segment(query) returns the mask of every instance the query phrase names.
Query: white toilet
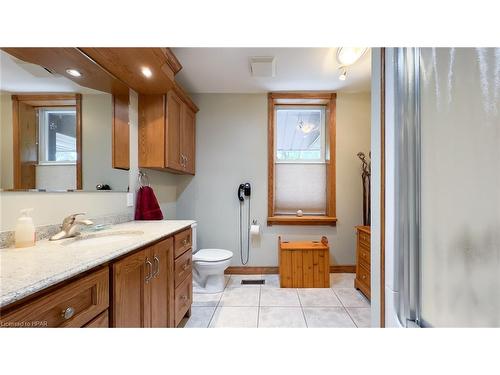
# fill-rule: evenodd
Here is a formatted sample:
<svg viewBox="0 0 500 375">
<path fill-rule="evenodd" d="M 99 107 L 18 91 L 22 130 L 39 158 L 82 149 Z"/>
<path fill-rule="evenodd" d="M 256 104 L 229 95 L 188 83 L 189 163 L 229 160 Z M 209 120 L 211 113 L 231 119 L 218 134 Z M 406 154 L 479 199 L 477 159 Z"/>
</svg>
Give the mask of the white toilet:
<svg viewBox="0 0 500 375">
<path fill-rule="evenodd" d="M 217 293 L 223 291 L 225 286 L 224 271 L 230 266 L 233 255 L 232 251 L 220 249 L 197 249 L 197 245 L 196 224 L 192 224 L 192 240 L 193 262 L 193 292 L 198 293 Z"/>
</svg>

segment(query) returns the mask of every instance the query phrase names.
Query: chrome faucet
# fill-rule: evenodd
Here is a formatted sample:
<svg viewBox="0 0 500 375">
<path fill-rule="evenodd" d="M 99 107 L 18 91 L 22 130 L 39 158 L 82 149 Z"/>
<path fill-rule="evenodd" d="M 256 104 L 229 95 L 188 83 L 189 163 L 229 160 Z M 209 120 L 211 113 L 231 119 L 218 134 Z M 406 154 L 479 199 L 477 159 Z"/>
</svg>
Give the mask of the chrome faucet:
<svg viewBox="0 0 500 375">
<path fill-rule="evenodd" d="M 81 220 L 77 220 L 77 216 L 86 214 L 84 213 L 76 213 L 78 214 L 73 214 L 65 218 L 61 226 L 61 231 L 49 238 L 49 240 L 53 241 L 67 238 L 74 237 L 80 234 L 76 229 L 78 225 L 91 225 L 94 223 L 90 220 L 86 219 Z"/>
</svg>

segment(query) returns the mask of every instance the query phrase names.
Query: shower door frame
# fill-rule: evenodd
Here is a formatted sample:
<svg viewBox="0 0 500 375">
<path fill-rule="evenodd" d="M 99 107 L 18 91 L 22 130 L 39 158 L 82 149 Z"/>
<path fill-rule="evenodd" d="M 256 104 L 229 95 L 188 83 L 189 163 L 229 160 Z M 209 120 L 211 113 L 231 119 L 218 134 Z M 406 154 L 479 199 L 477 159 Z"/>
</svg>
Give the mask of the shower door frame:
<svg viewBox="0 0 500 375">
<path fill-rule="evenodd" d="M 396 194 L 395 205 L 395 234 L 396 256 L 395 262 L 396 272 L 396 284 L 399 292 L 399 301 L 397 301 L 396 311 L 400 324 L 404 327 L 419 327 L 428 326 L 422 321 L 420 311 L 421 292 L 420 283 L 421 206 L 421 161 L 420 74 L 420 48 L 394 48 L 395 64 L 394 69 L 396 73 L 394 117 L 395 121 L 396 182 L 395 187 Z"/>
</svg>

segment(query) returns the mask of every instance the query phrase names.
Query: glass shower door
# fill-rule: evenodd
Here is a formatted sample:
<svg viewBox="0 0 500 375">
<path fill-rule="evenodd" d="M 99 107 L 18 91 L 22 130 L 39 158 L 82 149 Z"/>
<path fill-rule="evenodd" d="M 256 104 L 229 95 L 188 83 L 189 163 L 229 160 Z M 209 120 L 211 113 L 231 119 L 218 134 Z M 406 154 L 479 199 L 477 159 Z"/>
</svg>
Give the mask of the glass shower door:
<svg viewBox="0 0 500 375">
<path fill-rule="evenodd" d="M 417 88 L 419 86 L 419 132 L 420 156 L 419 177 L 420 191 L 418 204 L 420 212 L 417 249 L 418 253 L 418 286 L 418 323 L 423 326 L 444 327 L 500 327 L 500 48 L 420 48 Z"/>
</svg>

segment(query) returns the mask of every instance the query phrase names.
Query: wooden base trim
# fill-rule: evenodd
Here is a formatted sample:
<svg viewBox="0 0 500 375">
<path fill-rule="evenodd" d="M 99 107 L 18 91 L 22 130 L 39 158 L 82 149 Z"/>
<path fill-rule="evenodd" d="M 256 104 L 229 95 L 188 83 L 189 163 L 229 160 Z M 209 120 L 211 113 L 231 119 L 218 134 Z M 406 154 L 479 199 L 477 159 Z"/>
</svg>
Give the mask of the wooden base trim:
<svg viewBox="0 0 500 375">
<path fill-rule="evenodd" d="M 277 267 L 248 267 L 230 266 L 225 270 L 225 274 L 239 274 L 243 275 L 256 274 L 278 274 L 279 272 L 279 268 Z"/>
<path fill-rule="evenodd" d="M 337 222 L 337 218 L 329 216 L 304 216 L 300 217 L 294 216 L 278 215 L 280 216 L 272 216 L 267 218 L 267 222 L 268 226 L 275 225 L 315 225 L 313 226 L 324 225 L 335 226 Z"/>
<path fill-rule="evenodd" d="M 225 274 L 238 274 L 242 275 L 257 274 L 279 274 L 279 267 L 250 267 L 230 266 L 225 270 Z M 330 273 L 356 273 L 356 265 L 334 265 L 330 267 Z"/>
<path fill-rule="evenodd" d="M 330 273 L 355 273 L 356 271 L 356 266 L 354 265 L 332 265 L 334 266 L 330 266 Z"/>
</svg>

